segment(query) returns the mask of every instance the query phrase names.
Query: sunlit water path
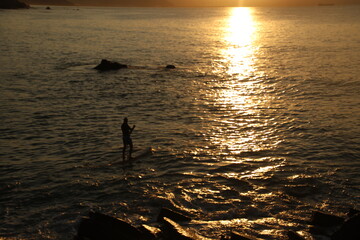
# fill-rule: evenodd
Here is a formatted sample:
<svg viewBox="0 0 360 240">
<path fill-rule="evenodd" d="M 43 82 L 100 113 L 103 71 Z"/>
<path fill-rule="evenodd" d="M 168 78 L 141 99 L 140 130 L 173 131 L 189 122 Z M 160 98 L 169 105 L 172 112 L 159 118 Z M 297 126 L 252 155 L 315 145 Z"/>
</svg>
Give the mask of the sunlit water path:
<svg viewBox="0 0 360 240">
<path fill-rule="evenodd" d="M 217 237 L 231 230 L 239 229 L 265 239 L 280 239 L 284 229 L 304 230 L 311 211 L 317 209 L 343 214 L 351 207 L 359 208 L 360 102 L 359 96 L 360 30 L 359 7 L 270 8 L 147 9 L 69 8 L 55 7 L 50 11 L 38 7 L 25 11 L 0 11 L 0 67 L 0 114 L 1 119 L 0 154 L 0 237 L 17 237 L 27 239 L 68 239 L 73 235 L 77 220 L 93 209 L 124 219 L 135 224 L 152 223 L 161 206 L 177 209 L 196 219 L 191 225 L 206 237 Z M 121 123 L 124 116 L 137 126 L 132 137 L 137 149 L 155 148 L 154 154 L 138 161 L 131 167 L 124 168 L 113 161 L 121 160 Z M 131 66 L 119 71 L 100 73 L 92 69 L 103 57 Z M 163 69 L 168 64 L 175 64 L 177 69 Z"/>
</svg>

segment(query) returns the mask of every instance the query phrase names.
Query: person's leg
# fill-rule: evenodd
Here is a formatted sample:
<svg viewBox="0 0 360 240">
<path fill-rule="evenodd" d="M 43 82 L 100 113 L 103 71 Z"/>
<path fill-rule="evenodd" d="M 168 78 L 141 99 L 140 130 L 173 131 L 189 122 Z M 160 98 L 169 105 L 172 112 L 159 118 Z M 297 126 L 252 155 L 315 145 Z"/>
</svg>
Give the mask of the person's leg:
<svg viewBox="0 0 360 240">
<path fill-rule="evenodd" d="M 124 142 L 123 149 L 123 161 L 125 161 L 126 149 L 126 145 Z"/>
<path fill-rule="evenodd" d="M 133 144 L 131 139 L 130 138 L 129 145 L 130 148 L 129 153 L 129 159 L 131 159 L 132 158 Z"/>
</svg>

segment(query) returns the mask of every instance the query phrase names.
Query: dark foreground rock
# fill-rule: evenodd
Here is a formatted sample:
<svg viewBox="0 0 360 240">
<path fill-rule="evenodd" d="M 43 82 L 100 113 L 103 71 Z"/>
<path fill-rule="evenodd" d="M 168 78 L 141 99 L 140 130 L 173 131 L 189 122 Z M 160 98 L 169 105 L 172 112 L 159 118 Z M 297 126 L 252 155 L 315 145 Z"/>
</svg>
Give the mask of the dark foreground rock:
<svg viewBox="0 0 360 240">
<path fill-rule="evenodd" d="M 212 240 L 210 239 L 202 236 L 193 231 L 186 229 L 179 224 L 174 221 L 170 219 L 165 217 L 163 220 L 164 226 L 163 225 L 164 236 L 166 236 L 165 240 Z"/>
<path fill-rule="evenodd" d="M 94 212 L 90 212 L 89 217 L 81 220 L 79 225 L 77 235 L 74 239 L 81 240 L 110 240 L 114 239 L 133 240 L 145 240 L 150 239 L 139 230 L 131 225 L 119 219 L 99 213 Z"/>
<path fill-rule="evenodd" d="M 157 221 L 159 222 L 163 221 L 163 220 L 165 217 L 174 221 L 178 222 L 187 221 L 191 221 L 191 218 L 188 217 L 180 213 L 173 210 L 171 210 L 167 208 L 161 208 L 160 212 L 158 216 Z"/>
<path fill-rule="evenodd" d="M 94 68 L 95 69 L 100 70 L 98 71 L 103 71 L 116 70 L 124 68 L 128 68 L 128 66 L 123 64 L 121 64 L 117 62 L 109 61 L 105 59 L 102 59 L 101 63 Z"/>
<path fill-rule="evenodd" d="M 230 240 L 256 240 L 258 239 L 252 236 L 247 235 L 247 234 L 236 232 L 232 232 L 230 236 Z"/>
<path fill-rule="evenodd" d="M 166 240 L 215 240 L 200 235 L 193 229 L 189 227 L 194 223 L 190 218 L 178 212 L 166 208 L 162 208 L 158 216 L 158 222 L 154 222 L 147 225 L 144 224 L 136 227 L 122 220 L 96 212 L 90 212 L 88 217 L 82 218 L 78 226 L 77 234 L 73 240 Z M 280 239 L 297 240 L 312 239 L 312 235 L 317 239 L 346 240 L 360 240 L 360 214 L 357 210 L 353 210 L 344 218 L 331 214 L 318 211 L 314 211 L 310 223 L 311 226 L 308 232 L 302 234 L 303 236 L 292 230 L 284 231 L 285 235 Z M 234 231 L 230 233 L 217 238 L 223 240 L 257 240 L 258 238 L 241 232 L 240 228 L 238 233 Z"/>
<path fill-rule="evenodd" d="M 351 210 L 350 208 L 347 214 L 347 217 L 350 218 L 358 214 L 360 214 L 360 211 L 356 209 L 351 208 Z"/>
<path fill-rule="evenodd" d="M 331 237 L 331 240 L 359 240 L 360 238 L 360 213 L 359 213 L 352 216 L 348 219 L 341 225 L 340 229 L 335 232 Z"/>
<path fill-rule="evenodd" d="M 1 0 L 0 3 L 0 9 L 14 9 L 27 8 L 31 7 L 29 5 L 23 2 L 21 2 L 17 0 Z"/>
<path fill-rule="evenodd" d="M 306 240 L 296 232 L 292 231 L 288 231 L 287 234 L 287 236 L 288 240 Z"/>
<path fill-rule="evenodd" d="M 312 217 L 310 224 L 313 226 L 309 230 L 313 235 L 317 235 L 324 236 L 333 240 L 356 240 L 360 239 L 360 212 L 352 208 L 347 215 L 347 218 L 344 218 L 334 215 L 317 211 L 314 211 Z"/>
<path fill-rule="evenodd" d="M 156 226 L 142 225 L 138 227 L 135 227 L 128 223 L 119 219 L 96 212 L 90 212 L 88 217 L 85 217 L 80 220 L 77 231 L 77 235 L 73 238 L 77 240 L 151 240 L 212 240 L 198 234 L 193 230 L 182 227 L 181 225 L 166 217 L 162 217 L 161 225 Z M 166 214 L 173 214 L 171 210 L 165 210 Z"/>
<path fill-rule="evenodd" d="M 140 226 L 139 229 L 147 238 L 147 239 L 152 240 L 162 239 L 163 238 L 163 234 L 161 229 L 156 227 L 151 226 L 144 224 Z"/>
<path fill-rule="evenodd" d="M 325 227 L 329 227 L 339 225 L 343 223 L 345 219 L 341 217 L 326 213 L 318 211 L 314 211 L 312 215 L 311 224 L 317 226 Z"/>
</svg>

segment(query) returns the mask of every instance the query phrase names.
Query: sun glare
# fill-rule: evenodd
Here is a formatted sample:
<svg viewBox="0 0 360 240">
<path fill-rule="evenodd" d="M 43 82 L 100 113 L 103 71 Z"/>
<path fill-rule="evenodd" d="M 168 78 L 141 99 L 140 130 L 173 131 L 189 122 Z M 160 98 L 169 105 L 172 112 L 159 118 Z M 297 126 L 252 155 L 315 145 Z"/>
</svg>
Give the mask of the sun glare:
<svg viewBox="0 0 360 240">
<path fill-rule="evenodd" d="M 252 41 L 252 36 L 255 30 L 254 23 L 252 17 L 251 9 L 249 8 L 232 8 L 231 11 L 231 15 L 228 22 L 228 35 L 226 39 L 230 42 L 239 47 L 248 46 L 246 45 L 251 45 Z"/>
<path fill-rule="evenodd" d="M 223 50 L 223 54 L 228 62 L 228 74 L 237 74 L 241 76 L 245 77 L 251 74 L 254 70 L 252 66 L 253 64 L 253 59 L 254 47 L 253 43 L 255 36 L 255 32 L 256 28 L 253 20 L 252 13 L 250 8 L 233 8 L 232 11 L 230 19 L 229 17 L 227 33 L 225 39 L 227 42 L 228 47 Z"/>
<path fill-rule="evenodd" d="M 267 123 L 256 121 L 252 121 L 248 116 L 258 115 L 260 109 L 266 105 L 268 100 L 262 93 L 264 88 L 257 76 L 259 74 L 256 70 L 255 66 L 256 56 L 256 47 L 255 43 L 257 31 L 256 23 L 253 19 L 252 12 L 253 10 L 249 8 L 232 8 L 224 30 L 223 40 L 225 44 L 220 51 L 222 57 L 220 66 L 216 71 L 222 75 L 222 79 L 215 84 L 211 93 L 211 97 L 216 108 L 221 110 L 224 114 L 213 116 L 217 126 L 209 130 L 209 139 L 212 144 L 218 146 L 222 151 L 222 155 L 228 156 L 241 154 L 243 152 L 259 151 L 270 147 L 265 143 L 267 140 L 266 134 L 242 129 L 247 129 L 248 126 L 260 128 Z"/>
</svg>

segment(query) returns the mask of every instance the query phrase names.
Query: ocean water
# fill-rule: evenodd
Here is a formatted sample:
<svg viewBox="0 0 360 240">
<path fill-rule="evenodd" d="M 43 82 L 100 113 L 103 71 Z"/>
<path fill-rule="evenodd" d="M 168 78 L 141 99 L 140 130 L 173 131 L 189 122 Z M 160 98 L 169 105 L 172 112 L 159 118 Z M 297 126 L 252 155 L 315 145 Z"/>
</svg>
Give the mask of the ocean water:
<svg viewBox="0 0 360 240">
<path fill-rule="evenodd" d="M 7 239 L 72 239 L 78 220 L 92 209 L 121 218 L 135 225 L 154 222 L 161 206 L 176 209 L 195 219 L 188 225 L 203 235 L 217 239 L 233 230 L 249 233 L 263 239 L 281 239 L 286 229 L 304 233 L 312 210 L 319 209 L 343 216 L 349 208 L 360 208 L 360 30 L 360 7 L 237 8 L 94 8 L 54 7 L 50 10 L 37 6 L 28 10 L 0 10 L 0 130 L 0 237 Z M 136 125 L 133 135 L 135 151 L 153 147 L 153 154 L 138 160 L 126 168 L 120 163 L 122 143 L 120 126 L 125 116 L 129 118 L 129 125 Z M 100 73 L 93 69 L 103 58 L 129 65 L 128 69 Z M 167 64 L 175 65 L 176 69 L 164 69 Z"/>
</svg>

